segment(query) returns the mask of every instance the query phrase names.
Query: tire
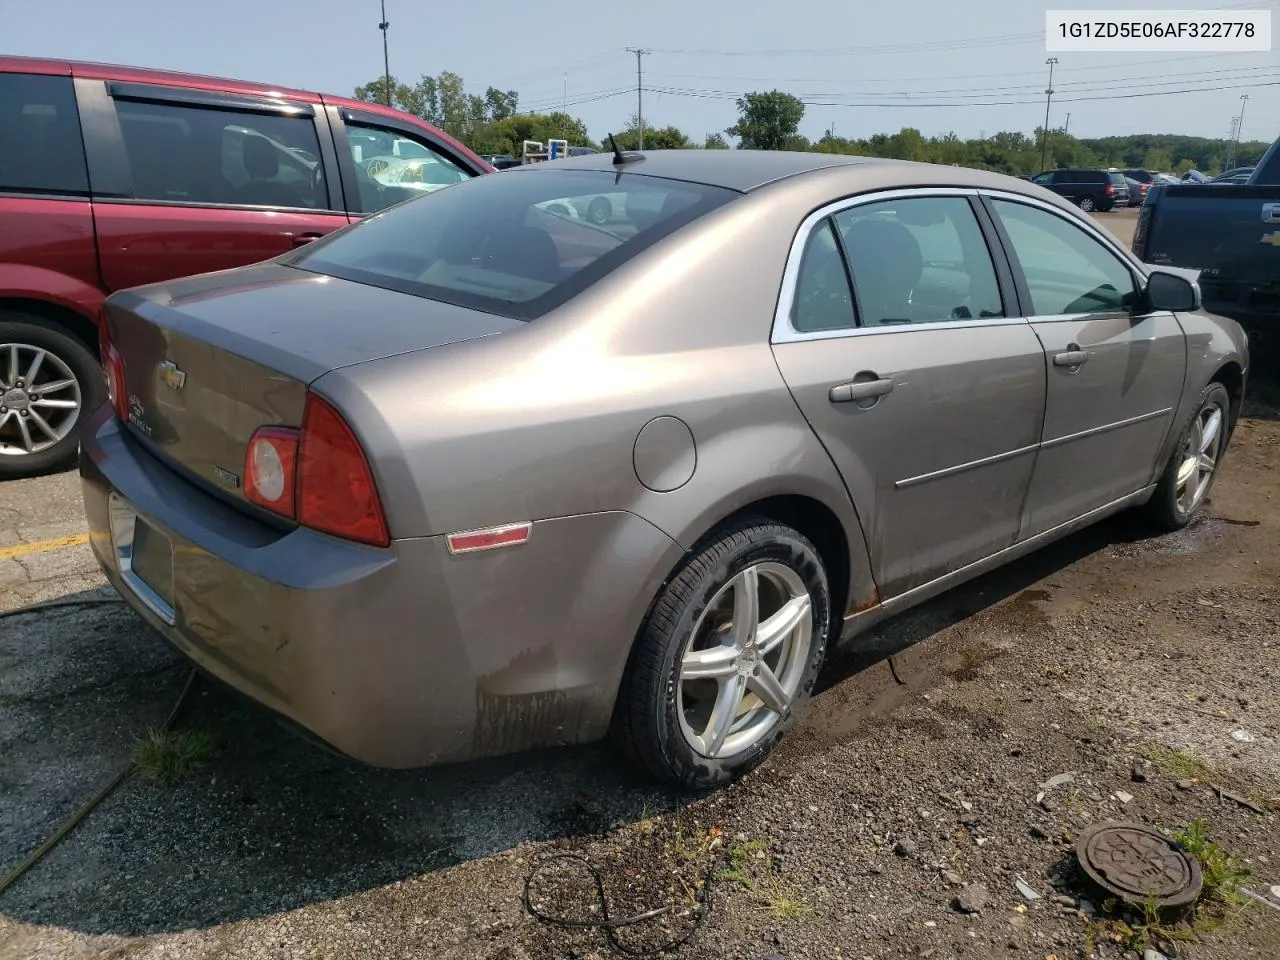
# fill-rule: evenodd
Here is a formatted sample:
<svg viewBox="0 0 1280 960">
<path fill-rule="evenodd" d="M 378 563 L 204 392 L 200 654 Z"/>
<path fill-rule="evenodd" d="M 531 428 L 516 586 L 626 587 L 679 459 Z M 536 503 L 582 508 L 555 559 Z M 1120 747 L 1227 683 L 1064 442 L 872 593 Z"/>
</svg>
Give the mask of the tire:
<svg viewBox="0 0 1280 960">
<path fill-rule="evenodd" d="M 595 224 L 601 226 L 609 222 L 612 217 L 612 205 L 609 200 L 602 197 L 595 197 L 588 206 L 587 216 L 590 221 Z"/>
<path fill-rule="evenodd" d="M 1168 463 L 1146 508 L 1148 518 L 1161 530 L 1168 532 L 1184 528 L 1208 498 L 1223 458 L 1233 425 L 1229 393 L 1222 384 L 1213 381 L 1202 392 L 1194 412 L 1180 433 Z M 1206 466 L 1203 461 L 1197 460 L 1194 489 L 1190 489 L 1192 479 L 1182 480 L 1179 475 L 1187 468 L 1191 449 L 1198 444 L 1202 452 L 1208 450 L 1213 462 L 1206 475 Z M 1219 417 L 1213 441 L 1206 445 L 1202 441 L 1207 426 L 1215 411 Z"/>
<path fill-rule="evenodd" d="M 106 399 L 106 385 L 96 356 L 80 339 L 55 328 L 41 317 L 16 312 L 0 312 L 0 411 L 0 481 L 34 476 L 73 467 L 78 453 L 80 427 L 87 415 Z M 43 352 L 34 382 L 38 388 L 73 380 L 68 386 L 36 395 L 28 393 L 26 378 L 34 359 Z M 15 347 L 18 355 L 18 374 L 15 378 L 11 360 Z M 72 409 L 64 405 L 73 399 L 79 405 Z M 51 436 L 39 426 L 40 421 L 56 436 Z"/>
<path fill-rule="evenodd" d="M 633 649 L 615 708 L 613 735 L 625 753 L 655 776 L 677 788 L 699 790 L 726 784 L 758 765 L 786 734 L 810 697 L 826 650 L 832 614 L 827 574 L 817 550 L 804 536 L 790 528 L 762 518 L 741 521 L 712 534 L 660 592 Z M 751 592 L 742 586 L 750 578 L 757 584 L 757 621 L 778 615 L 772 630 L 759 633 L 761 644 L 778 641 L 768 652 L 754 649 L 755 631 L 745 653 L 708 642 L 708 635 L 727 640 L 735 636 L 732 609 Z M 711 727 L 719 697 L 744 687 L 748 693 L 737 710 L 721 713 L 739 720 L 716 749 Z M 717 653 L 718 667 L 729 672 L 720 679 L 682 679 L 686 653 Z M 765 672 L 778 681 L 781 710 L 767 708 L 754 690 L 762 687 Z M 808 597 L 807 609 L 800 600 L 799 590 Z"/>
<path fill-rule="evenodd" d="M 1096 204 L 1092 197 L 1086 196 L 1078 200 L 1078 205 L 1081 210 L 1087 213 L 1093 212 L 1096 208 Z"/>
</svg>

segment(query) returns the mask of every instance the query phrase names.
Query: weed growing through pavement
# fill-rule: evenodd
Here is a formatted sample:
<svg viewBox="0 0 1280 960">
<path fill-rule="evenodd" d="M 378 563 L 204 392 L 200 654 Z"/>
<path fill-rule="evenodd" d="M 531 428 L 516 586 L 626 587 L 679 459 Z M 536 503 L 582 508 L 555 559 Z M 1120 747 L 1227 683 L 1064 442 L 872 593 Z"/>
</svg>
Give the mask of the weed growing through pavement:
<svg viewBox="0 0 1280 960">
<path fill-rule="evenodd" d="M 161 731 L 153 730 L 135 742 L 132 754 L 133 763 L 142 777 L 153 782 L 166 785 L 175 783 L 196 768 L 214 758 L 217 752 L 215 738 L 209 730 L 201 728 Z"/>
<path fill-rule="evenodd" d="M 1147 751 L 1147 757 L 1160 772 L 1172 778 L 1192 780 L 1204 778 L 1211 773 L 1211 769 L 1205 761 L 1184 749 L 1174 750 L 1163 747 L 1153 747 Z"/>
<path fill-rule="evenodd" d="M 813 913 L 813 908 L 806 900 L 801 890 L 776 876 L 770 862 L 764 855 L 767 849 L 767 842 L 759 839 L 735 842 L 728 848 L 728 864 L 717 873 L 719 882 L 736 884 L 751 892 L 757 909 L 770 913 L 775 920 L 790 921 L 803 919 Z"/>
</svg>

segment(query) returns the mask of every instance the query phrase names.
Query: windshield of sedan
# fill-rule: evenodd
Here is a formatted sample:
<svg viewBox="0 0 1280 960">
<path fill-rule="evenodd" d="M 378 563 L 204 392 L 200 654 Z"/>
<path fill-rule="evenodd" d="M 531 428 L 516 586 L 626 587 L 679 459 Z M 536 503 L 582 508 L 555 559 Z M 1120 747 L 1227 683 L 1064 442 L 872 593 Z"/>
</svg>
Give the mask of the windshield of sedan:
<svg viewBox="0 0 1280 960">
<path fill-rule="evenodd" d="M 675 229 L 740 195 L 727 189 L 635 174 L 564 170 L 494 172 L 400 204 L 308 246 L 287 261 L 295 267 L 514 318 L 533 319 L 563 303 Z"/>
</svg>

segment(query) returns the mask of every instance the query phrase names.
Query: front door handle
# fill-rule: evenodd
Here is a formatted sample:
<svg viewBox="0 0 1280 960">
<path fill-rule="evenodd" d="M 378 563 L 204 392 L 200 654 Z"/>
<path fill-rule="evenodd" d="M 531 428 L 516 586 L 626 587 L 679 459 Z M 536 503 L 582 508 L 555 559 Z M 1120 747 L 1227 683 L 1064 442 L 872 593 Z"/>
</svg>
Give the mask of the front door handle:
<svg viewBox="0 0 1280 960">
<path fill-rule="evenodd" d="M 829 398 L 832 403 L 848 402 L 866 399 L 878 398 L 893 391 L 893 380 L 888 378 L 872 380 L 860 381 L 833 386 L 829 392 Z"/>
<path fill-rule="evenodd" d="M 324 234 L 316 233 L 304 233 L 295 235 L 292 239 L 292 246 L 297 247 L 302 246 L 321 238 Z"/>
<path fill-rule="evenodd" d="M 1266 223 L 1280 223 L 1280 203 L 1265 203 L 1262 207 L 1262 221 Z"/>
<path fill-rule="evenodd" d="M 1084 363 L 1088 358 L 1087 352 L 1079 349 L 1073 349 L 1054 355 L 1053 362 L 1055 366 L 1068 367 L 1078 366 Z"/>
</svg>

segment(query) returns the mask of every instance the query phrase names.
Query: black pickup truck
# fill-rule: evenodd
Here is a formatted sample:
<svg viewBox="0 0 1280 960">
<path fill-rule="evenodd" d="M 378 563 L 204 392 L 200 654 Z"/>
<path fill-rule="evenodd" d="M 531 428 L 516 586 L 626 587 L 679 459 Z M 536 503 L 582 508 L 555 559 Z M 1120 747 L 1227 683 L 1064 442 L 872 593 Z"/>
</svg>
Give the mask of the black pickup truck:
<svg viewBox="0 0 1280 960">
<path fill-rule="evenodd" d="M 1222 183 L 1153 185 L 1141 209 L 1131 249 L 1147 264 L 1199 269 L 1203 303 L 1207 310 L 1237 320 L 1252 333 L 1263 333 L 1270 339 L 1280 334 L 1280 140 L 1275 141 L 1244 184 Z"/>
</svg>

